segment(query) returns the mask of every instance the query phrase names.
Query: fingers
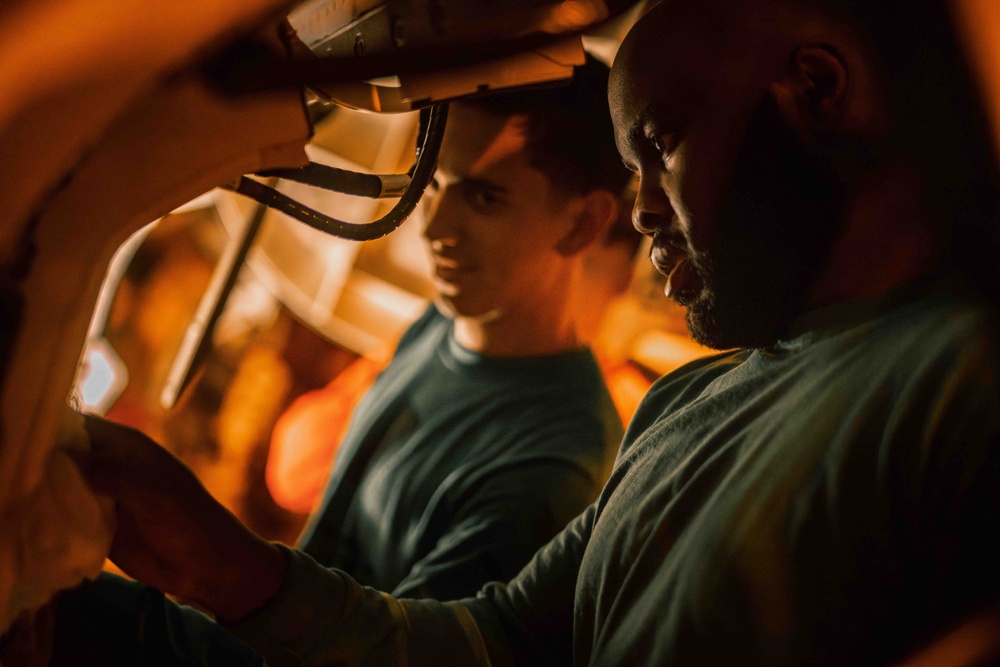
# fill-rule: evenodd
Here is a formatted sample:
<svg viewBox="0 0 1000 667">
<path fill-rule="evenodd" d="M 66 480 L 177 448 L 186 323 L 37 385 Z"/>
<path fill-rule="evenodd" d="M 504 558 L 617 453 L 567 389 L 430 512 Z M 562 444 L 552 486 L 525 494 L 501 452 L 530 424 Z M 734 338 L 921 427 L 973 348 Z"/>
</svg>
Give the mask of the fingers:
<svg viewBox="0 0 1000 667">
<path fill-rule="evenodd" d="M 50 664 L 54 627 L 54 613 L 51 603 L 34 613 L 26 612 L 19 617 L 7 634 L 0 638 L 0 658 L 7 664 L 28 667 L 43 667 Z"/>
<path fill-rule="evenodd" d="M 77 466 L 89 486 L 96 491 L 116 498 L 120 497 L 130 478 L 127 471 L 127 467 L 119 458 L 105 453 L 79 450 L 66 450 L 66 454 Z"/>
<path fill-rule="evenodd" d="M 137 430 L 91 415 L 84 415 L 84 427 L 90 439 L 92 449 L 96 451 L 116 454 L 120 456 L 134 456 L 136 450 L 141 448 L 146 442 L 154 444 L 151 440 Z"/>
<path fill-rule="evenodd" d="M 84 428 L 90 440 L 91 449 L 95 452 L 116 457 L 122 461 L 134 464 L 154 464 L 165 457 L 174 458 L 163 447 L 138 430 L 91 415 L 84 415 Z"/>
</svg>

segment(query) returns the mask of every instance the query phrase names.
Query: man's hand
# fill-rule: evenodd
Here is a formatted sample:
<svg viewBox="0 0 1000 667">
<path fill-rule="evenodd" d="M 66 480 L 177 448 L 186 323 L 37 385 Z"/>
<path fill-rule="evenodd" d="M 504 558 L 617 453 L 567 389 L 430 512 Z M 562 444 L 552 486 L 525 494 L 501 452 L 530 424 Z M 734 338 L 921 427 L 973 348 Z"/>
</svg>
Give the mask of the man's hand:
<svg viewBox="0 0 1000 667">
<path fill-rule="evenodd" d="M 114 498 L 117 504 L 118 528 L 111 548 L 111 559 L 128 574 L 139 580 L 211 611 L 223 621 L 237 621 L 248 615 L 272 598 L 283 582 L 285 562 L 280 550 L 252 532 L 217 502 L 183 463 L 140 432 L 88 415 L 85 426 L 91 439 L 92 451 L 71 453 L 92 488 Z"/>
<path fill-rule="evenodd" d="M 23 613 L 6 634 L 0 637 L 0 661 L 13 667 L 44 667 L 50 664 L 52 656 L 52 646 L 54 627 L 54 617 L 53 602 L 36 611 Z"/>
</svg>

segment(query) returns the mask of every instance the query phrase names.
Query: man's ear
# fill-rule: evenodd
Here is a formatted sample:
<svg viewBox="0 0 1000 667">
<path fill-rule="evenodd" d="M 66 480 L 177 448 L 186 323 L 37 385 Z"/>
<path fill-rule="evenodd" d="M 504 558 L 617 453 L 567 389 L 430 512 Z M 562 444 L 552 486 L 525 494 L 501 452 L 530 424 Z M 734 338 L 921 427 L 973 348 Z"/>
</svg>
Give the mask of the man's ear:
<svg viewBox="0 0 1000 667">
<path fill-rule="evenodd" d="M 601 238 L 612 223 L 617 217 L 620 205 L 619 198 L 609 191 L 601 189 L 594 189 L 583 196 L 571 227 L 567 234 L 558 241 L 554 249 L 562 255 L 569 257 L 579 253 Z"/>
<path fill-rule="evenodd" d="M 834 46 L 820 42 L 798 46 L 791 54 L 785 77 L 770 87 L 781 114 L 795 127 L 804 132 L 826 131 L 836 129 L 844 119 L 847 112 L 849 73 L 845 58 Z"/>
</svg>

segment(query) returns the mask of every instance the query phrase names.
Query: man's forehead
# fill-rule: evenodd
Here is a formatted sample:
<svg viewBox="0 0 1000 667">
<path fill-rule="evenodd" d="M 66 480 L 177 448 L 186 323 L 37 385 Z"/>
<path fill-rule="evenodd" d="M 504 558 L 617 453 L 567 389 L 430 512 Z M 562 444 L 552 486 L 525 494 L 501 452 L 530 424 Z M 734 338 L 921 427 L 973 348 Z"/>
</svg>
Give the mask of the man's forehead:
<svg viewBox="0 0 1000 667">
<path fill-rule="evenodd" d="M 713 85 L 715 65 L 706 61 L 715 54 L 706 53 L 704 47 L 689 48 L 686 40 L 681 39 L 668 43 L 665 39 L 654 52 L 622 50 L 616 60 L 609 83 L 609 101 L 616 133 L 629 132 L 643 122 L 647 116 L 668 122 L 678 122 L 699 104 L 709 86 Z"/>
<path fill-rule="evenodd" d="M 640 19 L 627 34 L 618 53 L 612 68 L 611 86 L 626 79 L 640 79 L 653 76 L 658 80 L 681 81 L 687 77 L 692 79 L 706 76 L 725 55 L 728 49 L 719 39 L 728 31 L 723 28 L 730 22 L 702 16 L 696 20 L 689 12 L 671 11 L 673 3 L 663 2 Z"/>
<path fill-rule="evenodd" d="M 744 19 L 749 18 L 745 8 L 735 8 L 739 3 L 720 3 L 715 0 L 702 0 L 698 3 L 664 0 L 642 17 L 627 35 L 615 60 L 609 83 L 609 99 L 618 133 L 623 130 L 621 124 L 633 125 L 645 109 L 669 122 L 682 120 L 712 99 L 724 99 L 744 82 L 757 76 L 759 67 L 753 44 L 758 41 Z"/>
<path fill-rule="evenodd" d="M 528 126 L 526 117 L 519 115 L 506 116 L 492 113 L 473 105 L 455 103 L 450 114 L 439 156 L 438 170 L 448 177 L 457 179 L 476 178 L 485 178 L 499 185 L 505 185 L 522 168 L 529 166 L 527 151 Z"/>
</svg>

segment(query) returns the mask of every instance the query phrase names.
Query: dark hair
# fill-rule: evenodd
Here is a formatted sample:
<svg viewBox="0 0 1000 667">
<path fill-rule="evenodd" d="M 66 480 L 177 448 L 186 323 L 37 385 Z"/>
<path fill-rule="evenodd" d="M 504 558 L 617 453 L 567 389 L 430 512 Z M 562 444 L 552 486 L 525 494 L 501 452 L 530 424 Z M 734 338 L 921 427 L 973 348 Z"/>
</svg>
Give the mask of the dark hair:
<svg viewBox="0 0 1000 667">
<path fill-rule="evenodd" d="M 616 148 L 607 95 L 609 68 L 589 55 L 585 64 L 575 68 L 573 79 L 569 84 L 507 92 L 503 91 L 462 101 L 488 113 L 505 116 L 522 115 L 527 118 L 529 159 L 532 165 L 547 175 L 555 186 L 567 192 L 584 193 L 601 188 L 621 196 L 632 175 L 624 167 Z"/>
</svg>

